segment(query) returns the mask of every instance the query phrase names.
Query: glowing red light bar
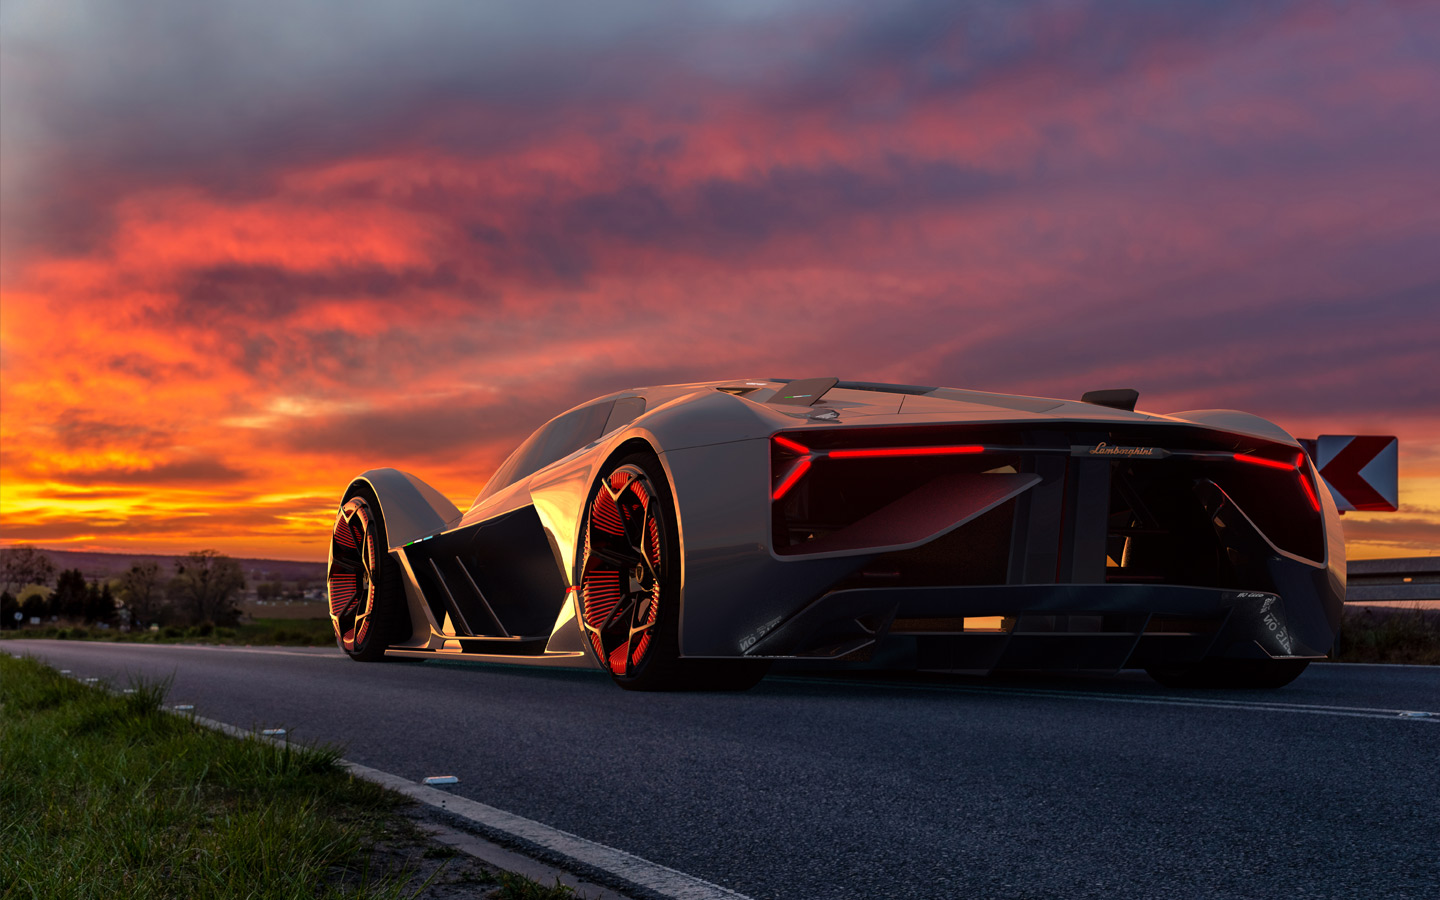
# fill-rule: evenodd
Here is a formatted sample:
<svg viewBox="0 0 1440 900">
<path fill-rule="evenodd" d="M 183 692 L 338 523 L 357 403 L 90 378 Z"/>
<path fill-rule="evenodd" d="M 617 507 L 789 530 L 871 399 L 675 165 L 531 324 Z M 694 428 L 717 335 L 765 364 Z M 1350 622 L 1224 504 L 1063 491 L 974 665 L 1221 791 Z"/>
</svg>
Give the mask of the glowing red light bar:
<svg viewBox="0 0 1440 900">
<path fill-rule="evenodd" d="M 1232 457 L 1236 461 L 1288 471 L 1293 470 L 1298 466 L 1298 459 L 1296 464 L 1292 464 L 1284 462 L 1262 458 L 1257 456 L 1245 454 L 1237 454 Z"/>
<path fill-rule="evenodd" d="M 772 438 L 775 443 L 789 450 L 804 455 L 810 454 L 810 449 L 794 441 L 779 435 L 774 435 Z"/>
<path fill-rule="evenodd" d="M 1304 472 L 1299 472 L 1299 479 L 1302 487 L 1311 505 L 1316 512 L 1321 512 L 1321 505 L 1314 489 Z"/>
<path fill-rule="evenodd" d="M 907 447 L 841 450 L 829 451 L 827 455 L 833 459 L 855 458 L 954 455 L 983 453 L 985 448 L 980 445 L 958 445 L 956 446 Z"/>
<path fill-rule="evenodd" d="M 772 500 L 778 501 L 799 481 L 812 465 L 812 461 L 808 456 L 800 460 L 772 493 Z"/>
</svg>

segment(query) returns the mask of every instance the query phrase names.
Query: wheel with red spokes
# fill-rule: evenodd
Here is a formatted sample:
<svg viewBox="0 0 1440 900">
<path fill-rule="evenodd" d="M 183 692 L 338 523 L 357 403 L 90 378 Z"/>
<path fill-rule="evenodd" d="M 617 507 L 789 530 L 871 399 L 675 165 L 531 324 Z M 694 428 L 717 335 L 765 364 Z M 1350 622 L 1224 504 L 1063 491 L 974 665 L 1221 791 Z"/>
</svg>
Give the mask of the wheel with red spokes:
<svg viewBox="0 0 1440 900">
<path fill-rule="evenodd" d="M 596 654 L 618 684 L 629 689 L 657 689 L 673 664 L 673 635 L 662 634 L 661 628 L 673 615 L 660 615 L 667 604 L 674 605 L 674 563 L 671 551 L 674 521 L 667 490 L 662 494 L 643 457 L 627 457 L 603 475 L 596 486 L 586 516 L 581 583 L 582 624 Z"/>
<path fill-rule="evenodd" d="M 672 495 L 658 460 L 651 454 L 639 452 L 610 463 L 597 481 L 586 510 L 580 584 L 581 624 L 596 655 L 618 685 L 629 690 L 746 689 L 760 680 L 768 666 L 753 660 L 681 660 L 679 650 L 679 539 Z"/>
<path fill-rule="evenodd" d="M 396 621 L 404 612 L 398 569 L 389 555 L 383 522 L 377 504 L 363 494 L 349 497 L 338 511 L 332 533 L 327 579 L 329 609 L 338 644 L 351 658 L 360 661 L 381 660 L 390 641 L 396 637 Z"/>
</svg>

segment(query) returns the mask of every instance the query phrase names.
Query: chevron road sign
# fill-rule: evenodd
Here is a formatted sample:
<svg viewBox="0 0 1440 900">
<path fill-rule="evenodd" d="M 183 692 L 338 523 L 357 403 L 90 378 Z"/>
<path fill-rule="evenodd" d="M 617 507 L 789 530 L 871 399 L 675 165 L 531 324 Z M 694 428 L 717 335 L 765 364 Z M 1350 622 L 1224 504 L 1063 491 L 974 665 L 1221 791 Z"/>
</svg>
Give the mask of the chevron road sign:
<svg viewBox="0 0 1440 900">
<path fill-rule="evenodd" d="M 1398 440 L 1393 436 L 1357 435 L 1321 435 L 1315 440 L 1301 442 L 1314 461 L 1335 500 L 1338 509 L 1342 511 L 1396 511 L 1398 507 Z"/>
</svg>

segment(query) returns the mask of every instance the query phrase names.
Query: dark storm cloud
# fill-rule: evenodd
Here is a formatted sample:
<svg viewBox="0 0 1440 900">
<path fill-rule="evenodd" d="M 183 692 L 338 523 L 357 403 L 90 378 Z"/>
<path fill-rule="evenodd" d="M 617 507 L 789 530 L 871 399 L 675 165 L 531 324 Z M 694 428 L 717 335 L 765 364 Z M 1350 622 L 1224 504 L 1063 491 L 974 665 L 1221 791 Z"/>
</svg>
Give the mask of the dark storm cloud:
<svg viewBox="0 0 1440 900">
<path fill-rule="evenodd" d="M 83 1 L 62 12 L 49 4 L 23 1 L 6 6 L 5 79 L 7 191 L 24 202 L 27 220 L 77 224 L 114 193 L 145 184 L 202 183 L 215 194 L 250 195 L 269 186 L 269 176 L 287 167 L 424 141 L 476 155 L 497 151 L 562 126 L 556 114 L 652 93 L 660 66 L 674 62 L 710 28 L 760 15 L 740 3 L 677 4 L 624 0 L 603 4 L 568 2 L 489 4 L 436 0 L 402 4 L 264 0 L 245 4 L 197 4 L 182 0 L 141 0 L 123 5 Z M 31 178 L 44 174 L 44 191 L 24 189 Z"/>
<path fill-rule="evenodd" d="M 595 398 L 636 386 L 684 382 L 694 374 L 694 368 L 629 366 L 622 363 L 603 373 L 587 372 L 573 380 L 545 379 L 540 393 L 533 390 L 481 392 L 435 399 L 418 396 L 399 406 L 311 417 L 284 432 L 281 442 L 293 452 L 326 454 L 341 446 L 362 447 L 374 459 L 445 462 L 465 457 L 480 445 L 495 457 L 484 462 L 495 466 L 538 427 L 565 410 Z M 491 472 L 480 460 L 471 464 L 476 478 L 483 480 Z M 528 373 L 537 381 L 542 373 Z"/>
<path fill-rule="evenodd" d="M 817 166 L 777 165 L 734 177 L 714 177 L 674 184 L 650 177 L 623 159 L 592 184 L 549 186 L 533 195 L 497 202 L 485 188 L 419 188 L 392 199 L 396 207 L 455 222 L 459 242 L 448 249 L 465 263 L 446 262 L 433 272 L 396 273 L 386 271 L 294 277 L 272 269 L 251 275 L 238 268 L 196 274 L 189 298 L 247 296 L 257 287 L 277 297 L 281 279 L 293 282 L 296 289 L 283 294 L 297 301 L 308 295 L 345 293 L 381 297 L 413 287 L 463 289 L 471 295 L 485 290 L 478 281 L 461 282 L 457 267 L 517 277 L 535 286 L 581 286 L 604 264 L 606 251 L 618 243 L 644 249 L 677 251 L 732 262 L 779 236 L 820 236 L 860 217 L 918 214 L 939 210 L 954 212 L 1012 190 L 1015 175 L 991 172 L 952 161 L 915 158 L 892 152 L 876 170 L 833 163 Z M 339 191 L 344 196 L 371 196 L 376 188 L 363 186 Z M 466 221 L 478 208 L 501 223 Z"/>
<path fill-rule="evenodd" d="M 399 297 L 418 291 L 441 290 L 474 294 L 476 285 L 463 285 L 455 262 L 442 262 L 430 267 L 395 270 L 376 265 L 344 266 L 322 271 L 296 271 L 271 265 L 228 265 L 207 267 L 183 273 L 175 292 L 181 303 L 174 309 L 179 323 L 194 324 L 197 316 L 224 318 L 230 316 L 267 320 L 288 315 L 315 298 L 340 298 L 385 299 Z"/>
<path fill-rule="evenodd" d="M 668 193 L 653 184 L 633 183 L 611 190 L 586 194 L 567 203 L 556 218 L 568 235 L 582 242 L 600 238 L 649 246 L 684 250 L 729 259 L 780 234 L 815 234 L 855 216 L 918 213 L 940 208 L 958 212 L 968 204 L 999 193 L 1014 183 L 1012 175 L 997 175 L 952 162 L 916 160 L 893 155 L 880 171 L 871 172 L 834 164 L 818 167 L 778 166 L 746 178 L 710 178 Z"/>
<path fill-rule="evenodd" d="M 131 516 L 103 520 L 74 518 L 7 524 L 4 537 L 9 541 L 20 543 L 65 540 L 92 536 L 114 537 L 183 534 L 195 534 L 209 524 L 204 513 L 155 516 Z"/>
<path fill-rule="evenodd" d="M 574 120 L 604 121 L 604 112 L 634 102 L 704 115 L 707 93 L 748 91 L 757 105 L 794 93 L 813 108 L 822 89 L 843 106 L 890 70 L 902 70 L 888 114 L 901 119 L 913 103 L 1040 71 L 1067 81 L 1094 72 L 1118 78 L 1173 43 L 1194 49 L 1245 37 L 1253 20 L 1274 21 L 1290 5 L 1110 3 L 840 5 L 622 2 L 606 3 L 477 4 L 439 0 L 410 4 L 302 2 L 198 5 L 184 0 L 141 0 L 131 4 L 82 3 L 72 17 L 50 16 L 37 1 L 7 6 L 7 155 L 18 155 L 6 187 L 31 224 L 53 238 L 76 241 L 100 227 L 105 200 L 143 184 L 202 184 L 215 195 L 250 196 L 273 187 L 274 173 L 299 165 L 408 146 L 429 146 L 481 157 L 570 129 Z M 557 261 L 558 269 L 583 270 L 583 260 Z M 711 200 L 725 213 L 725 184 Z"/>
<path fill-rule="evenodd" d="M 1005 0 L 959 3 L 942 0 L 913 0 L 903 3 L 878 4 L 855 17 L 852 26 L 800 69 L 792 92 L 779 94 L 788 105 L 810 108 L 825 100 L 867 116 L 884 110 L 854 102 L 874 92 L 876 72 L 898 76 L 883 87 L 914 97 L 939 94 L 952 95 L 1038 75 L 1064 76 L 1070 84 L 1125 78 L 1160 53 L 1180 54 L 1219 40 L 1243 40 L 1256 24 L 1282 17 L 1298 4 L 1287 2 L 1154 3 L 1143 0 L 1109 0 L 1099 3 L 1075 3 L 1068 0 L 1016 3 Z"/>
<path fill-rule="evenodd" d="M 822 231 L 866 213 L 904 214 L 1015 190 L 1031 201 L 1068 183 L 1127 185 L 1220 175 L 1231 178 L 1316 168 L 1323 174 L 1344 171 L 1360 150 L 1424 160 L 1428 142 L 1409 139 L 1425 121 L 1392 116 L 1335 123 L 1339 140 L 1316 141 L 1306 133 L 1258 134 L 1244 143 L 1154 123 L 1131 133 L 1138 152 L 1111 161 L 1092 158 L 1066 123 L 1048 123 L 1043 154 L 994 173 L 961 162 L 895 154 L 872 172 L 833 162 L 767 166 L 754 173 L 671 188 L 657 180 L 651 167 L 686 145 L 682 132 L 648 144 L 601 124 L 631 103 L 705 119 L 708 97 L 739 94 L 753 109 L 788 103 L 812 112 L 829 106 L 839 118 L 879 116 L 901 122 L 921 104 L 963 99 L 979 89 L 1039 78 L 1064 95 L 1086 80 L 1144 78 L 1148 69 L 1195 59 L 1308 11 L 1305 4 L 1001 3 L 841 4 L 816 17 L 814 4 L 546 3 L 515 7 L 436 1 L 408 5 L 263 2 L 239 6 L 149 0 L 124 7 L 88 3 L 79 28 L 59 29 L 33 4 L 10 8 L 8 128 L 7 198 L 26 229 L 8 228 L 6 240 L 79 248 L 103 234 L 110 200 L 141 185 L 198 184 L 215 196 L 251 197 L 274 192 L 276 176 L 297 166 L 421 146 L 481 158 L 590 127 L 574 139 L 615 149 L 602 185 L 557 185 L 507 212 L 510 222 L 470 224 L 462 191 L 421 186 L 393 202 L 442 215 L 490 243 L 477 250 L 506 271 L 558 286 L 582 285 L 603 262 L 596 235 L 734 259 L 777 233 Z M 327 285 L 315 283 L 258 299 L 268 273 L 197 273 L 194 292 L 227 302 L 286 304 Z M 375 272 L 357 290 L 383 293 L 397 273 Z M 1213 90 L 1244 92 L 1244 84 L 1218 72 Z M 1434 53 L 1434 42 L 1416 37 L 1416 54 Z M 878 108 L 864 100 L 878 89 L 889 96 Z M 330 276 L 364 281 L 366 272 Z"/>
<path fill-rule="evenodd" d="M 1350 294 L 1341 298 L 1285 297 L 1237 305 L 1226 301 L 1225 285 L 1219 280 L 1185 286 L 1184 291 L 1108 302 L 1095 297 L 1071 305 L 1057 300 L 1034 326 L 999 342 L 965 348 L 941 366 L 943 379 L 996 389 L 1008 383 L 1047 384 L 1072 387 L 1072 394 L 1105 386 L 1081 381 L 1092 368 L 1124 371 L 1141 393 L 1178 394 L 1201 388 L 1214 394 L 1214 406 L 1282 410 L 1289 416 L 1353 416 L 1382 409 L 1434 415 L 1440 412 L 1440 398 L 1427 379 L 1413 377 L 1413 367 L 1440 346 L 1440 321 L 1434 316 L 1440 282 L 1429 282 L 1361 297 Z M 1180 311 L 1164 316 L 1144 314 L 1146 303 L 1164 304 Z M 1350 372 L 1354 375 L 1342 380 L 1304 378 L 1305 373 Z"/>
<path fill-rule="evenodd" d="M 73 411 L 67 411 L 60 414 L 51 425 L 50 429 L 59 445 L 68 451 L 103 449 L 117 446 L 145 450 L 155 449 L 169 444 L 169 435 L 158 429 L 130 422 L 110 422 L 96 417 Z"/>
<path fill-rule="evenodd" d="M 224 483 L 242 480 L 249 476 L 246 471 L 232 466 L 218 459 L 206 458 L 186 458 L 164 463 L 148 468 L 113 468 L 82 471 L 52 471 L 47 474 L 55 479 L 69 484 L 92 485 L 158 486 L 193 485 L 208 488 Z"/>
<path fill-rule="evenodd" d="M 484 396 L 433 401 L 420 398 L 402 409 L 371 410 L 313 417 L 285 431 L 281 439 L 287 449 L 294 452 L 327 454 L 342 446 L 362 447 L 376 460 L 446 460 L 462 448 L 483 440 L 505 445 L 507 452 L 563 405 L 545 405 L 543 413 L 521 398 Z"/>
<path fill-rule="evenodd" d="M 188 363 L 163 362 L 145 354 L 134 352 L 121 352 L 105 360 L 105 367 L 112 373 L 149 382 L 189 379 L 197 374 L 196 368 Z"/>
</svg>

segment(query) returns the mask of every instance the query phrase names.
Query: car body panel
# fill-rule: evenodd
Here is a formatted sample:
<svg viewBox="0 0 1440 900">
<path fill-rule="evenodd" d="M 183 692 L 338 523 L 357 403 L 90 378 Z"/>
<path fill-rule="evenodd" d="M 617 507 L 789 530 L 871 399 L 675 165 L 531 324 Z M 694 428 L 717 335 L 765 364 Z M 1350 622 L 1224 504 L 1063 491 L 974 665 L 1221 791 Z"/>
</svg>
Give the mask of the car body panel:
<svg viewBox="0 0 1440 900">
<path fill-rule="evenodd" d="M 1344 537 L 1330 492 L 1319 490 L 1309 511 L 1303 498 L 1320 479 L 1292 436 L 1265 419 L 1229 409 L 1157 414 L 1074 401 L 953 389 L 840 382 L 816 398 L 778 402 L 786 381 L 756 378 L 619 391 L 573 408 L 542 426 L 498 471 L 520 471 L 551 438 L 562 444 L 571 424 L 600 430 L 505 485 L 491 480 L 464 513 L 414 476 L 391 469 L 372 469 L 351 482 L 374 490 L 386 524 L 391 554 L 401 565 L 412 634 L 390 651 L 528 664 L 602 667 L 580 628 L 580 575 L 587 503 L 607 463 L 641 449 L 657 458 L 674 499 L 680 550 L 679 648 L 683 657 L 829 659 L 845 664 L 907 665 L 963 671 L 1042 665 L 1110 669 L 1166 658 L 1167 648 L 1240 657 L 1323 655 L 1333 641 L 1344 593 Z M 891 486 L 897 494 L 810 533 L 793 510 Z M 1140 584 L 1111 550 L 1133 543 L 1166 548 L 1162 576 L 1190 582 Z M 942 449 L 970 435 L 987 462 L 860 460 Z M 807 452 L 794 497 L 778 493 L 779 478 L 800 460 L 779 447 L 777 434 Z M 1210 618 L 1186 642 L 1156 625 L 1179 620 L 1171 607 Z M 1153 529 L 1143 493 L 1185 524 Z M 1183 560 L 1185 534 L 1217 563 Z M 1004 633 L 991 632 L 945 622 L 1004 622 Z M 1301 653 L 1279 654 L 1275 628 Z M 884 470 L 880 485 L 864 473 Z"/>
</svg>

